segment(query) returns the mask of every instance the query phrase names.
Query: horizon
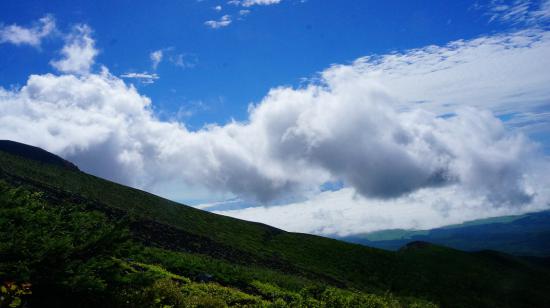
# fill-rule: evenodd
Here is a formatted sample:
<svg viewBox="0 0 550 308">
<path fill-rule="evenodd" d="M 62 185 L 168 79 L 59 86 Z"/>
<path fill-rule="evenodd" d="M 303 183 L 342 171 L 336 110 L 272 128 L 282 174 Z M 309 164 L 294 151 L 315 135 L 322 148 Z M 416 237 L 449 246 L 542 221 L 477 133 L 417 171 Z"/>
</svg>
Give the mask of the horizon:
<svg viewBox="0 0 550 308">
<path fill-rule="evenodd" d="M 100 2 L 63 5 L 30 1 L 0 3 L 0 137 L 37 146 L 68 159 L 85 172 L 219 214 L 265 223 L 288 231 L 343 236 L 389 229 L 429 229 L 479 219 L 550 210 L 550 56 L 550 1 L 480 1 L 428 3 L 272 0 L 219 1 L 171 1 L 159 5 Z M 130 5 L 135 5 L 123 16 L 117 13 Z"/>
</svg>

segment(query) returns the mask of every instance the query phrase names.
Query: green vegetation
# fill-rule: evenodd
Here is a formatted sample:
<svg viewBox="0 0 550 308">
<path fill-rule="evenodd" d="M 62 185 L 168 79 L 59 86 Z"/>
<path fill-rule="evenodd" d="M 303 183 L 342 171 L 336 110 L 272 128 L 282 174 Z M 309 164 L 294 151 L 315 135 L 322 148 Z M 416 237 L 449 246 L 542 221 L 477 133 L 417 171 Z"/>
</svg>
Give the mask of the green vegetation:
<svg viewBox="0 0 550 308">
<path fill-rule="evenodd" d="M 305 279 L 262 268 L 251 268 L 222 261 L 203 256 L 174 252 L 157 248 L 145 247 L 131 240 L 125 222 L 113 222 L 105 215 L 97 211 L 86 211 L 83 205 L 64 203 L 50 204 L 44 201 L 41 193 L 32 193 L 22 188 L 14 188 L 0 180 L 0 251 L 2 258 L 0 264 L 0 276 L 6 282 L 2 289 L 0 307 L 19 307 L 27 303 L 38 306 L 44 303 L 54 306 L 75 305 L 101 305 L 127 307 L 223 307 L 227 306 L 260 307 L 357 307 L 401 307 L 399 299 L 388 296 L 380 296 L 347 291 L 314 283 Z M 428 303 L 414 302 L 419 305 L 429 307 Z M 170 271 L 162 266 L 170 267 Z"/>
<path fill-rule="evenodd" d="M 2 293 L 0 307 L 29 305 L 33 307 L 51 306 L 60 307 L 220 307 L 231 306 L 254 307 L 433 307 L 437 305 L 445 307 L 517 307 L 550 306 L 550 286 L 546 283 L 550 277 L 548 269 L 514 257 L 493 253 L 468 253 L 428 244 L 414 244 L 395 253 L 311 235 L 290 233 L 267 226 L 204 212 L 86 174 L 77 170 L 21 158 L 0 151 L 0 283 L 16 288 Z"/>
</svg>

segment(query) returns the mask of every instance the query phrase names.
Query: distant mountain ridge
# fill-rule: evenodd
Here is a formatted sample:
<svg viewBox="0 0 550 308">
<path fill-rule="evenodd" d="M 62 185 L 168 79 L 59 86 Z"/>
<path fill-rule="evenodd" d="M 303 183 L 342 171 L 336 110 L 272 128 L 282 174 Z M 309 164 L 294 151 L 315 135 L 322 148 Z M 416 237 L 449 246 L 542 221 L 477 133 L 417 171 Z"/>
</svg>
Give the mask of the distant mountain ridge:
<svg viewBox="0 0 550 308">
<path fill-rule="evenodd" d="M 397 250 L 408 243 L 415 241 L 424 241 L 466 251 L 493 250 L 520 256 L 527 256 L 550 257 L 550 211 L 541 211 L 543 212 L 530 213 L 522 215 L 499 217 L 472 221 L 461 224 L 426 230 L 407 230 L 399 229 L 378 231 L 372 233 L 355 235 L 339 238 L 346 241 L 389 250 Z"/>
</svg>

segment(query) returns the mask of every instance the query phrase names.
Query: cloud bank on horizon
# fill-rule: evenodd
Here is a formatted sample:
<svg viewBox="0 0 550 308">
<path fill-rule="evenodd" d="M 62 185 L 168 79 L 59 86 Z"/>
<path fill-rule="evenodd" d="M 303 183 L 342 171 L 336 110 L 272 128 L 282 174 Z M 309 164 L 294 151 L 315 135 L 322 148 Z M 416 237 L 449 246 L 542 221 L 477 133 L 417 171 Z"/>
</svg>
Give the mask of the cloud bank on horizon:
<svg viewBox="0 0 550 308">
<path fill-rule="evenodd" d="M 540 111 L 550 103 L 550 57 L 550 31 L 531 22 L 529 26 L 509 32 L 378 56 L 363 57 L 351 63 L 329 67 L 302 87 L 274 87 L 259 103 L 250 106 L 248 121 L 208 125 L 199 130 L 188 130 L 183 123 L 160 120 L 154 113 L 151 100 L 122 79 L 111 74 L 106 66 L 96 69 L 95 58 L 98 53 L 91 28 L 77 24 L 67 36 L 60 57 L 49 62 L 58 74 L 31 75 L 23 87 L 12 89 L 0 88 L 0 137 L 42 147 L 67 158 L 93 174 L 154 192 L 171 185 L 191 187 L 241 199 L 259 206 L 217 212 L 237 217 L 268 223 L 287 230 L 325 234 L 350 234 L 389 228 L 429 228 L 471 219 L 545 209 L 550 207 L 550 163 L 537 144 L 522 132 L 550 131 L 549 119 Z M 27 38 L 25 43 L 36 47 L 44 37 L 45 17 L 30 28 L 17 28 L 35 36 L 38 41 Z M 328 183 L 337 183 L 338 188 L 326 191 L 321 188 Z M 515 126 L 509 125 L 497 116 L 516 119 Z M 151 58 L 155 67 L 163 58 Z M 21 41 L 3 39 L 12 45 Z M 129 75 L 120 77 L 140 78 L 145 76 Z M 17 26 L 1 27 L 0 32 Z"/>
</svg>

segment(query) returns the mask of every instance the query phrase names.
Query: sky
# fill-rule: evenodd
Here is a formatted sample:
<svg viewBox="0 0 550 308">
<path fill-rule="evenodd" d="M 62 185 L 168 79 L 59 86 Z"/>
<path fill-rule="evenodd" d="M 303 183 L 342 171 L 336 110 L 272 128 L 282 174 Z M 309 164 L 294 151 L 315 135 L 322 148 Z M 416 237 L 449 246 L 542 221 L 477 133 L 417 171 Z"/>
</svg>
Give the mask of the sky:
<svg viewBox="0 0 550 308">
<path fill-rule="evenodd" d="M 0 137 L 39 146 L 73 161 L 86 172 L 220 214 L 266 223 L 286 230 L 327 235 L 347 235 L 394 228 L 427 229 L 482 218 L 550 209 L 550 4 L 549 0 L 481 1 L 385 1 L 265 0 L 219 1 L 178 0 L 152 4 L 146 1 L 1 1 L 0 6 Z"/>
</svg>

